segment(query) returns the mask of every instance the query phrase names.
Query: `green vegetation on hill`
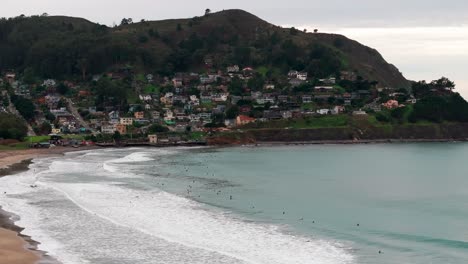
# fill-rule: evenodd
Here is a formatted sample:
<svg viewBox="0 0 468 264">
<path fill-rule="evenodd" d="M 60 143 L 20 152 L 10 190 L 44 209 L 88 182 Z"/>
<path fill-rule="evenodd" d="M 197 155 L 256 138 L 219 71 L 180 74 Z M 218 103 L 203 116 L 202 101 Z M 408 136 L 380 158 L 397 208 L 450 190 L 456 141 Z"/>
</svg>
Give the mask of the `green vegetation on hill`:
<svg viewBox="0 0 468 264">
<path fill-rule="evenodd" d="M 179 71 L 200 70 L 211 64 L 216 67 L 238 64 L 244 66 L 262 67 L 261 76 L 271 78 L 278 77 L 278 70 L 284 74 L 291 69 L 306 71 L 312 76 L 319 78 L 337 74 L 342 70 L 354 71 L 368 80 L 377 80 L 380 84 L 399 88 L 408 86 L 408 82 L 395 67 L 387 63 L 378 52 L 340 35 L 301 32 L 294 29 L 284 29 L 268 23 L 249 13 L 239 10 L 229 10 L 189 19 L 182 19 L 133 23 L 130 18 L 123 20 L 120 26 L 111 28 L 78 18 L 38 16 L 28 17 L 23 16 L 0 20 L 0 68 L 27 71 L 33 76 L 56 78 L 73 76 L 90 79 L 90 75 L 104 72 L 113 68 L 128 65 L 151 72 L 167 75 Z"/>
<path fill-rule="evenodd" d="M 23 121 L 17 117 L 11 114 L 1 113 L 0 114 L 0 138 L 9 139 L 15 139 L 20 140 L 26 136 L 27 132 L 27 128 Z"/>
</svg>

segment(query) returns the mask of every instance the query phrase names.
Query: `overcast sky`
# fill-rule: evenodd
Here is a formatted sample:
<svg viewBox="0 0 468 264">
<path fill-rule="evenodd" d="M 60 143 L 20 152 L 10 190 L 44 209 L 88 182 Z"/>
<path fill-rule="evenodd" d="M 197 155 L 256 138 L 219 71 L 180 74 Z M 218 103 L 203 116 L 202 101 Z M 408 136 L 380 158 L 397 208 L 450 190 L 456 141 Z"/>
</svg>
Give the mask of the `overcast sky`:
<svg viewBox="0 0 468 264">
<path fill-rule="evenodd" d="M 317 28 L 322 32 L 340 33 L 379 50 L 388 61 L 394 64 L 410 79 L 434 79 L 444 75 L 456 81 L 458 90 L 468 99 L 468 0 L 340 0 L 291 0 L 287 1 L 247 0 L 226 1 L 216 0 L 183 1 L 179 0 L 164 1 L 158 0 L 79 0 L 0 0 L 0 17 L 10 17 L 22 14 L 29 15 L 47 13 L 51 15 L 65 15 L 83 17 L 95 22 L 110 25 L 117 23 L 124 17 L 131 17 L 135 22 L 141 19 L 154 20 L 173 18 L 191 17 L 203 14 L 206 8 L 216 11 L 235 8 L 244 9 L 276 25 L 289 26 L 312 29 Z"/>
</svg>

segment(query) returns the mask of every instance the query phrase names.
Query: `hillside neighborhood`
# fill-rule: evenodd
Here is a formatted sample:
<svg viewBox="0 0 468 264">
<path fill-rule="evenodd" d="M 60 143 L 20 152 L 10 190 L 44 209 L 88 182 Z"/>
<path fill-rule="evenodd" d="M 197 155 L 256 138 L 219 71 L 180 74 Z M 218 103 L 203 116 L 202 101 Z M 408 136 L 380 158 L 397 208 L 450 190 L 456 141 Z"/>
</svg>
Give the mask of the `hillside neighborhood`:
<svg viewBox="0 0 468 264">
<path fill-rule="evenodd" d="M 200 140 L 207 133 L 235 130 L 252 123 L 263 123 L 262 127 L 268 127 L 269 122 L 327 116 L 339 116 L 343 115 L 360 116 L 374 115 L 384 110 L 388 111 L 415 104 L 417 100 L 409 90 L 396 87 L 382 87 L 376 82 L 365 80 L 353 72 L 342 71 L 338 75 L 322 79 L 318 79 L 305 72 L 291 70 L 280 78 L 272 79 L 268 78 L 268 70 L 232 65 L 222 69 L 213 68 L 209 58 L 205 58 L 205 73 L 186 72 L 176 73 L 172 76 L 160 76 L 149 73 L 136 73 L 129 67 L 123 67 L 111 72 L 93 76 L 89 82 L 48 79 L 30 83 L 25 82 L 25 75 L 20 75 L 12 71 L 4 72 L 1 82 L 2 96 L 0 111 L 13 113 L 27 120 L 31 128 L 30 135 L 39 134 L 80 134 L 87 135 L 95 141 L 107 142 L 124 137 L 129 140 L 146 141 L 153 143 L 185 140 Z M 14 107 L 24 108 L 24 101 L 31 103 L 30 109 L 17 111 Z M 453 87 L 448 86 L 435 92 L 450 93 Z M 197 135 L 196 137 L 174 136 L 174 135 Z M 167 136 L 155 136 L 161 133 Z"/>
</svg>

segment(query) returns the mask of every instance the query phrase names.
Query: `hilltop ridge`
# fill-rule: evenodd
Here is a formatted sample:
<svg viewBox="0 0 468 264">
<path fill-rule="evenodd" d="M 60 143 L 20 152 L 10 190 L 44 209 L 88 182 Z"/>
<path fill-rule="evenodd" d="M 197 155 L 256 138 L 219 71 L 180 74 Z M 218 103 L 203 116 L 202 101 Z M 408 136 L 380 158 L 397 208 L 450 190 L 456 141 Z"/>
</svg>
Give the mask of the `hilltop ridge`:
<svg viewBox="0 0 468 264">
<path fill-rule="evenodd" d="M 60 16 L 46 16 L 20 17 L 0 20 L 0 69 L 15 69 L 20 72 L 30 67 L 38 76 L 53 78 L 64 76 L 98 74 L 121 65 L 131 65 L 138 69 L 165 74 L 179 71 L 204 69 L 204 59 L 209 57 L 215 66 L 225 66 L 231 64 L 238 64 L 244 66 L 267 66 L 283 74 L 292 68 L 308 71 L 309 75 L 321 78 L 336 74 L 343 70 L 355 72 L 366 79 L 379 82 L 380 86 L 388 86 L 396 88 L 409 87 L 409 83 L 396 67 L 386 62 L 376 50 L 340 35 L 321 33 L 306 33 L 292 28 L 288 29 L 273 25 L 252 14 L 242 10 L 226 10 L 193 18 L 135 22 L 124 19 L 121 25 L 112 28 L 79 18 Z"/>
</svg>

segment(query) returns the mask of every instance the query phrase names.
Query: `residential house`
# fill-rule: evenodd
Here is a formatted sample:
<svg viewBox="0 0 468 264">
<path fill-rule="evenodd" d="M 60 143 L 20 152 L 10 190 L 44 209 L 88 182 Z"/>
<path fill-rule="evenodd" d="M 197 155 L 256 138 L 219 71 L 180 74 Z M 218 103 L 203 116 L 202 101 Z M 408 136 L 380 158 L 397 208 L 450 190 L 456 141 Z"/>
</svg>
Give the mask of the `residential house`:
<svg viewBox="0 0 468 264">
<path fill-rule="evenodd" d="M 135 112 L 134 115 L 135 119 L 143 119 L 144 117 L 144 112 Z"/>
<path fill-rule="evenodd" d="M 279 111 L 265 110 L 263 113 L 263 117 L 268 120 L 277 120 L 282 119 L 282 116 L 280 112 Z"/>
<path fill-rule="evenodd" d="M 224 121 L 224 125 L 227 127 L 234 127 L 236 124 L 236 119 L 225 119 Z"/>
<path fill-rule="evenodd" d="M 366 112 L 361 110 L 356 110 L 358 111 L 353 111 L 352 115 L 353 114 L 355 116 L 360 116 L 367 115 L 367 113 Z"/>
<path fill-rule="evenodd" d="M 328 92 L 333 90 L 333 86 L 317 86 L 313 88 L 315 89 L 313 90 L 320 92 Z"/>
<path fill-rule="evenodd" d="M 302 98 L 302 103 L 311 103 L 312 101 L 312 96 L 310 95 L 303 95 Z"/>
<path fill-rule="evenodd" d="M 133 125 L 134 118 L 128 117 L 122 117 L 124 118 L 120 118 L 120 124 L 123 125 L 128 126 Z"/>
<path fill-rule="evenodd" d="M 116 129 L 114 125 L 106 125 L 101 127 L 101 133 L 104 134 L 115 134 L 113 133 L 117 130 Z"/>
<path fill-rule="evenodd" d="M 230 95 L 231 100 L 231 104 L 237 104 L 241 99 L 242 101 L 242 96 L 236 96 L 232 95 L 231 97 Z"/>
<path fill-rule="evenodd" d="M 320 82 L 327 85 L 332 85 L 336 84 L 336 78 L 334 77 L 328 77 L 330 78 L 323 79 L 319 79 Z"/>
<path fill-rule="evenodd" d="M 57 84 L 55 80 L 51 79 L 48 79 L 44 81 L 42 85 L 46 87 L 55 87 Z"/>
<path fill-rule="evenodd" d="M 218 94 L 213 94 L 211 95 L 212 99 L 212 101 L 217 102 L 226 102 L 228 100 L 229 94 L 227 93 L 216 93 Z"/>
<path fill-rule="evenodd" d="M 288 78 L 292 79 L 297 78 L 298 71 L 294 70 L 290 70 L 288 73 Z"/>
<path fill-rule="evenodd" d="M 217 80 L 215 79 L 214 79 L 207 75 L 202 75 L 198 78 L 200 79 L 200 83 L 203 84 L 210 84 L 215 82 Z"/>
<path fill-rule="evenodd" d="M 210 113 L 202 112 L 204 113 L 200 113 L 198 114 L 199 118 L 203 120 L 207 120 L 212 118 L 212 113 Z"/>
<path fill-rule="evenodd" d="M 382 104 L 382 106 L 388 109 L 394 109 L 400 107 L 399 102 L 396 100 L 388 100 L 388 101 Z"/>
<path fill-rule="evenodd" d="M 190 101 L 192 105 L 197 106 L 200 104 L 200 101 L 196 95 L 191 95 L 190 97 Z"/>
<path fill-rule="evenodd" d="M 5 78 L 8 83 L 11 84 L 14 82 L 15 82 L 16 78 L 16 74 L 12 72 L 8 72 L 5 74 Z"/>
<path fill-rule="evenodd" d="M 329 109 L 318 109 L 316 112 L 317 114 L 322 115 L 328 115 L 330 111 Z"/>
<path fill-rule="evenodd" d="M 239 115 L 238 117 L 237 115 L 236 122 L 236 126 L 240 126 L 255 122 L 257 120 L 254 118 L 252 118 L 248 116 L 243 115 Z"/>
<path fill-rule="evenodd" d="M 173 104 L 173 97 L 168 97 L 164 96 L 160 98 L 161 105 L 162 104 L 166 106 L 169 106 Z"/>
<path fill-rule="evenodd" d="M 256 99 L 261 98 L 263 94 L 261 93 L 263 92 L 257 91 L 256 92 L 252 92 L 251 94 L 251 98 L 254 99 Z"/>
<path fill-rule="evenodd" d="M 235 73 L 239 72 L 240 68 L 238 65 L 234 65 L 232 66 L 228 66 L 227 69 L 227 73 Z"/>
<path fill-rule="evenodd" d="M 62 132 L 61 129 L 62 128 L 56 128 L 58 127 L 53 126 L 51 132 L 53 134 L 60 134 Z"/>
<path fill-rule="evenodd" d="M 111 111 L 108 115 L 110 122 L 110 123 L 115 124 L 119 123 L 120 117 L 119 112 L 117 111 Z"/>
<path fill-rule="evenodd" d="M 118 124 L 115 126 L 115 130 L 119 132 L 119 133 L 123 135 L 123 134 L 127 134 L 127 126 L 123 124 Z"/>
<path fill-rule="evenodd" d="M 146 77 L 147 82 L 149 83 L 153 82 L 154 78 L 154 75 L 152 74 L 147 74 Z"/>
<path fill-rule="evenodd" d="M 149 143 L 154 144 L 158 143 L 158 138 L 156 134 L 150 134 L 152 135 L 148 135 L 148 139 Z"/>
<path fill-rule="evenodd" d="M 152 111 L 151 113 L 151 117 L 153 121 L 156 121 L 160 119 L 160 112 L 156 111 Z"/>
<path fill-rule="evenodd" d="M 140 100 L 147 102 L 152 101 L 152 99 L 151 95 L 145 94 L 147 95 L 141 94 L 139 96 Z"/>
<path fill-rule="evenodd" d="M 331 110 L 331 114 L 336 115 L 343 113 L 345 111 L 345 107 L 343 106 L 336 106 L 332 109 Z"/>
<path fill-rule="evenodd" d="M 213 109 L 213 113 L 216 114 L 222 114 L 224 113 L 226 109 L 226 105 L 217 105 L 216 108 Z"/>
<path fill-rule="evenodd" d="M 243 76 L 248 78 L 252 76 L 253 76 L 254 72 L 254 69 L 250 67 L 247 67 L 242 70 Z"/>
<path fill-rule="evenodd" d="M 288 102 L 289 100 L 289 96 L 287 95 L 280 95 L 277 97 L 279 102 L 284 103 Z"/>
<path fill-rule="evenodd" d="M 174 118 L 174 114 L 171 110 L 167 110 L 164 115 L 164 120 L 167 121 L 173 121 L 175 117 Z"/>
<path fill-rule="evenodd" d="M 178 87 L 182 87 L 183 85 L 183 79 L 178 77 L 176 77 L 172 79 L 172 82 L 173 86 L 177 88 Z"/>
<path fill-rule="evenodd" d="M 210 94 L 201 94 L 200 96 L 200 100 L 202 104 L 208 104 L 212 102 L 212 95 Z"/>
<path fill-rule="evenodd" d="M 174 96 L 173 99 L 173 104 L 178 103 L 185 104 L 188 100 L 189 99 L 185 96 L 184 96 L 176 95 L 178 96 Z"/>
<path fill-rule="evenodd" d="M 292 112 L 293 111 L 287 110 L 286 111 L 282 111 L 280 112 L 283 119 L 289 119 L 293 117 Z"/>
<path fill-rule="evenodd" d="M 298 72 L 296 78 L 303 81 L 306 81 L 308 77 L 308 73 L 306 72 Z"/>
<path fill-rule="evenodd" d="M 416 104 L 417 103 L 417 99 L 413 96 L 411 94 L 411 96 L 406 102 L 410 104 Z"/>
</svg>

